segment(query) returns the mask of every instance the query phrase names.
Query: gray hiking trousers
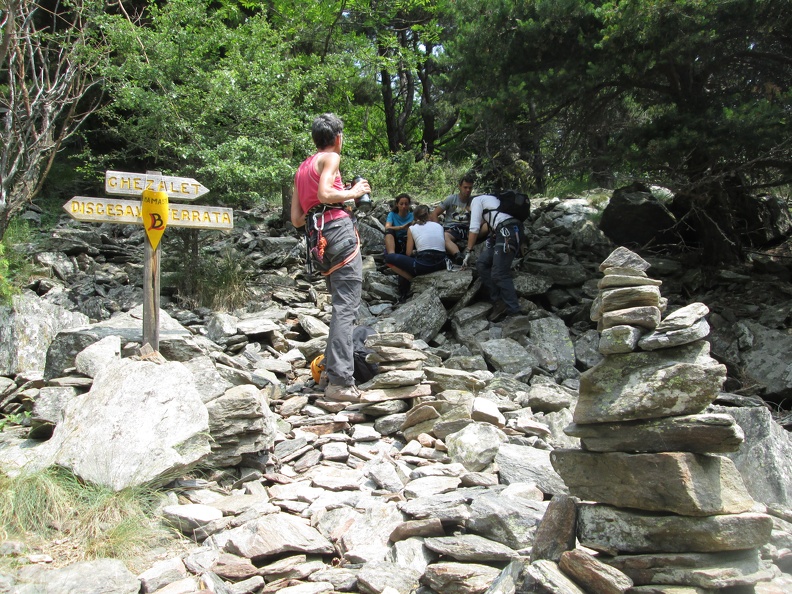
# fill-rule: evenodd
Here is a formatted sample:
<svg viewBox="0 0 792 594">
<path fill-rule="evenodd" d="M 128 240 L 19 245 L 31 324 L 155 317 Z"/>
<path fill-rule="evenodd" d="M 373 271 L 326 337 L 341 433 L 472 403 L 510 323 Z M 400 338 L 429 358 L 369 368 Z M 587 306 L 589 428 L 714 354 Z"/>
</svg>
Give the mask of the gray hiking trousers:
<svg viewBox="0 0 792 594">
<path fill-rule="evenodd" d="M 351 261 L 326 277 L 326 284 L 332 300 L 332 312 L 325 354 L 326 369 L 329 383 L 347 386 L 354 385 L 354 363 L 353 330 L 361 302 L 362 282 L 362 258 L 359 252 Z M 333 264 L 343 261 L 355 248 L 357 241 L 353 219 L 345 217 L 328 223 L 322 231 L 328 243 L 325 249 L 325 256 Z"/>
</svg>

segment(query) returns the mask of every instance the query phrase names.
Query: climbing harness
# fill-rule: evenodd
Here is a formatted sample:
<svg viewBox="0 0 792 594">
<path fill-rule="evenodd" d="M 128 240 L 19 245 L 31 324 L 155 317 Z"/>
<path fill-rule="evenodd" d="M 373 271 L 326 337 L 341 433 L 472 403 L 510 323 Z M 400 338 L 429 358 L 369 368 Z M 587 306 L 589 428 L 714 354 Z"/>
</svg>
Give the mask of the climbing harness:
<svg viewBox="0 0 792 594">
<path fill-rule="evenodd" d="M 345 216 L 350 216 L 340 207 L 322 205 L 311 210 L 306 217 L 306 224 L 305 228 L 307 253 L 306 258 L 308 274 L 312 276 L 314 264 L 319 269 L 319 273 L 323 276 L 328 276 L 354 259 L 360 251 L 360 237 L 355 226 L 355 249 L 340 262 L 325 269 L 328 265 L 325 260 L 325 252 L 328 246 L 327 240 L 323 233 L 326 223 Z M 327 213 L 331 213 L 328 219 Z"/>
</svg>

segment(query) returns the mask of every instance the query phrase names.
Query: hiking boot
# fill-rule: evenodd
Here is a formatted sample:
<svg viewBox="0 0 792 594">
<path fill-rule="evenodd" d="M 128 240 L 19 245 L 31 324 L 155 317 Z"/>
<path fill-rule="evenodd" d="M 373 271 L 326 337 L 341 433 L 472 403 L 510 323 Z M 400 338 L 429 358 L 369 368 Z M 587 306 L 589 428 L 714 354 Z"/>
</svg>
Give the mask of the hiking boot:
<svg viewBox="0 0 792 594">
<path fill-rule="evenodd" d="M 496 322 L 500 320 L 507 315 L 508 307 L 504 301 L 498 301 L 490 312 L 487 318 L 490 322 Z"/>
<path fill-rule="evenodd" d="M 359 402 L 361 397 L 359 390 L 354 385 L 346 386 L 334 384 L 329 384 L 325 390 L 325 399 L 333 401 L 350 402 Z"/>
<path fill-rule="evenodd" d="M 462 266 L 464 261 L 464 257 L 462 253 L 463 252 L 458 252 L 453 258 L 453 264 L 457 265 L 458 266 Z"/>
</svg>

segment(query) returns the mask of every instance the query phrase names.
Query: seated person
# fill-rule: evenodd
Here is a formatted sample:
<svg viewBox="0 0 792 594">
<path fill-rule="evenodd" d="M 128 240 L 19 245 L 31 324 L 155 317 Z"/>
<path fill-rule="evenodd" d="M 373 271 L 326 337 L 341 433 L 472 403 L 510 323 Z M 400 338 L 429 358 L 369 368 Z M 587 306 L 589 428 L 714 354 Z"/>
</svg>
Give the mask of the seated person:
<svg viewBox="0 0 792 594">
<path fill-rule="evenodd" d="M 458 193 L 450 195 L 439 204 L 430 216 L 430 220 L 437 222 L 440 216 L 445 213 L 443 224 L 446 250 L 453 262 L 458 265 L 462 264 L 463 255 L 460 250 L 467 243 L 470 214 L 471 195 L 475 178 L 471 173 L 467 173 L 461 178 L 458 188 Z M 485 239 L 487 228 L 482 228 L 480 235 L 481 240 Z"/>
<path fill-rule="evenodd" d="M 386 255 L 384 262 L 400 276 L 399 282 L 400 298 L 405 299 L 409 293 L 410 281 L 416 276 L 430 273 L 446 268 L 446 261 L 445 242 L 443 228 L 440 224 L 429 220 L 429 207 L 425 205 L 419 205 L 416 209 L 414 215 L 415 221 L 407 232 L 406 255 L 391 253 Z"/>
<path fill-rule="evenodd" d="M 414 219 L 411 209 L 411 197 L 405 193 L 397 195 L 392 211 L 388 214 L 385 225 L 385 240 L 386 254 L 405 254 L 407 241 L 408 229 L 413 223 Z"/>
</svg>

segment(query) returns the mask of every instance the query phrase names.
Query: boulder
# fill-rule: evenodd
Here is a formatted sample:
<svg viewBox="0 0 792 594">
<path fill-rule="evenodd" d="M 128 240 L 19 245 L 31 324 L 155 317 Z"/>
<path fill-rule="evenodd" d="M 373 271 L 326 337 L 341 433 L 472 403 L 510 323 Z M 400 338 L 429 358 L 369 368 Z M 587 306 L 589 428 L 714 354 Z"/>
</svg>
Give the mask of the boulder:
<svg viewBox="0 0 792 594">
<path fill-rule="evenodd" d="M 193 382 L 192 374 L 179 362 L 161 364 L 123 359 L 98 372 L 90 392 L 69 400 L 62 412 L 63 418 L 56 428 L 50 441 L 43 445 L 51 462 L 68 468 L 83 479 L 118 490 L 135 485 L 166 483 L 179 473 L 187 472 L 210 452 L 208 413 Z"/>
</svg>

